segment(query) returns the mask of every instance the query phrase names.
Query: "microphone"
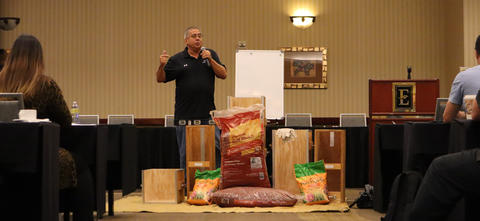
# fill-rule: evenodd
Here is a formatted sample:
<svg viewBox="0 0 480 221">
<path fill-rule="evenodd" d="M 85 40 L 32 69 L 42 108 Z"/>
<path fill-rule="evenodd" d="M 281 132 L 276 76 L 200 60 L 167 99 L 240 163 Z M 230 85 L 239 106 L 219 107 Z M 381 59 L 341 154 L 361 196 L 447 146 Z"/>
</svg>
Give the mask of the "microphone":
<svg viewBox="0 0 480 221">
<path fill-rule="evenodd" d="M 209 60 L 208 59 L 204 59 L 205 63 L 206 61 L 207 66 L 211 67 L 209 66 L 211 66 Z M 205 47 L 201 47 L 201 53 L 207 49 Z"/>
</svg>

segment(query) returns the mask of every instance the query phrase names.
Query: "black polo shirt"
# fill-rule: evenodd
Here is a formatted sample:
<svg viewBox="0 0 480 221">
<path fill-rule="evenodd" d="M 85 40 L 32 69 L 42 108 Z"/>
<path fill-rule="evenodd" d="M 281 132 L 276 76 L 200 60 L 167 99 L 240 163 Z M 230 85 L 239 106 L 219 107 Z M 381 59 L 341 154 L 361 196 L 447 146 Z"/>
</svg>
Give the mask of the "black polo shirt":
<svg viewBox="0 0 480 221">
<path fill-rule="evenodd" d="M 175 80 L 176 84 L 175 107 L 175 120 L 203 119 L 207 119 L 210 117 L 209 113 L 211 110 L 215 110 L 214 98 L 215 84 L 215 74 L 211 66 L 200 56 L 197 59 L 189 55 L 187 46 L 184 51 L 178 53 L 171 57 L 164 68 L 166 74 L 166 78 L 165 82 Z M 208 49 L 211 53 L 212 58 L 219 64 L 224 66 L 220 61 L 215 51 Z"/>
</svg>

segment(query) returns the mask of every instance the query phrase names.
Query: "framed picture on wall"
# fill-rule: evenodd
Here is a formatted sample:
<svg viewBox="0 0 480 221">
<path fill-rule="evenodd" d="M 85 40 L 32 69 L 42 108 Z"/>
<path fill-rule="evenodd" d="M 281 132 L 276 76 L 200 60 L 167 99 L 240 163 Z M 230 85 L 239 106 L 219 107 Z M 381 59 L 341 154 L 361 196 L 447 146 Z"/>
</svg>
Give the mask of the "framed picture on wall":
<svg viewBox="0 0 480 221">
<path fill-rule="evenodd" d="M 284 89 L 327 89 L 327 49 L 323 47 L 285 47 L 280 50 L 284 52 Z"/>
</svg>

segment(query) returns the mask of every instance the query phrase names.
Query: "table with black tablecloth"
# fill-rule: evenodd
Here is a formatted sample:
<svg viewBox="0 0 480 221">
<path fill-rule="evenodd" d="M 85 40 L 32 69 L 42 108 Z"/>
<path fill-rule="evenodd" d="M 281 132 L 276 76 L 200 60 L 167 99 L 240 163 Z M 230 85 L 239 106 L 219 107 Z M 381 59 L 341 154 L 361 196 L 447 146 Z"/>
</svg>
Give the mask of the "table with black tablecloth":
<svg viewBox="0 0 480 221">
<path fill-rule="evenodd" d="M 146 169 L 157 168 L 180 168 L 180 164 L 178 148 L 176 137 L 176 131 L 175 127 L 147 126 L 137 126 L 138 168 L 137 180 L 139 185 L 141 182 L 141 171 Z"/>
<path fill-rule="evenodd" d="M 57 124 L 45 123 L 0 123 L 0 138 L 1 142 L 0 149 L 0 207 L 8 213 L 13 213 L 21 219 L 27 219 L 31 217 L 36 220 L 50 221 L 58 219 L 59 205 L 59 180 L 58 155 L 60 128 Z M 17 213 L 14 211 L 22 211 L 22 213 Z"/>
<path fill-rule="evenodd" d="M 368 127 L 325 127 L 321 126 L 305 127 L 287 127 L 279 125 L 267 125 L 266 130 L 266 145 L 268 150 L 271 150 L 272 139 L 272 131 L 282 128 L 303 129 L 312 130 L 312 135 L 315 129 L 341 129 L 346 131 L 346 172 L 346 187 L 352 188 L 357 187 L 362 187 L 368 183 Z M 267 167 L 269 174 L 272 174 L 272 166 L 271 151 L 267 155 Z M 314 137 L 312 139 L 315 143 Z"/>
<path fill-rule="evenodd" d="M 450 123 L 451 128 L 450 129 L 449 153 L 453 153 L 474 148 L 480 148 L 480 121 L 466 120 L 460 120 L 458 119 Z"/>
<path fill-rule="evenodd" d="M 403 160 L 403 171 L 415 171 L 424 174 L 433 160 L 434 158 L 448 153 L 449 138 L 450 124 L 438 122 L 409 122 L 404 124 Z"/>
<path fill-rule="evenodd" d="M 381 212 L 385 212 L 388 205 L 391 188 L 395 177 L 403 171 L 415 171 L 424 174 L 434 158 L 448 153 L 450 124 L 435 122 L 408 122 L 396 125 L 390 124 L 377 124 L 375 130 L 374 180 L 374 192 L 375 196 L 374 203 L 374 210 Z"/>
<path fill-rule="evenodd" d="M 97 216 L 101 218 L 105 212 L 105 202 L 106 180 L 107 155 L 108 141 L 108 127 L 105 125 L 79 125 L 63 128 L 61 130 L 61 137 L 60 146 L 75 154 L 88 164 L 94 180 L 95 203 L 94 208 L 97 212 Z"/>
<path fill-rule="evenodd" d="M 114 202 L 113 189 L 121 189 L 124 196 L 136 190 L 137 186 L 137 175 L 138 171 L 137 167 L 138 163 L 137 132 L 135 125 L 125 124 L 119 125 L 108 125 L 108 137 L 107 160 L 107 168 L 106 187 L 108 191 L 108 214 L 113 215 Z"/>
<path fill-rule="evenodd" d="M 404 129 L 404 125 L 398 124 L 377 124 L 375 127 L 374 156 L 374 174 L 373 178 L 374 186 L 374 196 L 373 206 L 374 210 L 381 212 L 385 212 L 387 208 L 391 186 L 396 176 L 402 172 Z"/>
</svg>

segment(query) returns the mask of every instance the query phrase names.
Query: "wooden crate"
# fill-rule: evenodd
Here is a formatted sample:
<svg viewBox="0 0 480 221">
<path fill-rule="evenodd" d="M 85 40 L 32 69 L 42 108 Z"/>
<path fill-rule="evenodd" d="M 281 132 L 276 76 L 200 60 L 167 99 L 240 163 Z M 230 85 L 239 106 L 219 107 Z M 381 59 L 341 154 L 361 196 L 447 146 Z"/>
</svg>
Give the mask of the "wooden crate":
<svg viewBox="0 0 480 221">
<path fill-rule="evenodd" d="M 311 142 L 311 134 L 309 130 L 295 130 L 297 137 L 293 140 L 284 142 L 282 138 L 275 136 L 276 130 L 272 130 L 272 136 L 273 140 L 272 145 L 272 157 L 273 163 L 272 174 L 274 188 L 285 190 L 294 194 L 300 194 L 300 190 L 296 181 L 294 164 L 304 164 L 309 162 L 309 149 Z"/>
<path fill-rule="evenodd" d="M 182 169 L 150 169 L 142 171 L 142 194 L 144 203 L 179 203 L 183 201 L 185 197 L 184 170 Z"/>
<path fill-rule="evenodd" d="M 314 132 L 315 136 L 314 155 L 314 161 L 324 160 L 327 173 L 327 184 L 330 200 L 334 202 L 345 202 L 345 171 L 346 149 L 346 141 L 345 130 L 321 129 L 316 129 Z"/>
<path fill-rule="evenodd" d="M 216 170 L 215 159 L 215 125 L 195 125 L 193 126 L 186 126 L 186 167 L 187 185 L 187 189 L 188 195 L 192 191 L 195 183 L 195 172 L 198 168 L 200 171 L 209 170 Z"/>
</svg>

